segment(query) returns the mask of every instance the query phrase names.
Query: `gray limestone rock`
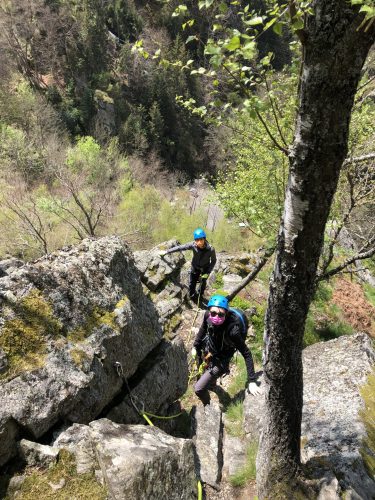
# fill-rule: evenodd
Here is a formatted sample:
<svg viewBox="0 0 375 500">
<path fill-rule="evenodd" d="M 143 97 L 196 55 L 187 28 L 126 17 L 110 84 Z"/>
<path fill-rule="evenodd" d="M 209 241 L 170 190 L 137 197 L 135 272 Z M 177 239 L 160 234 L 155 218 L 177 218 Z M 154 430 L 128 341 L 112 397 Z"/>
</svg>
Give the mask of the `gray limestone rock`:
<svg viewBox="0 0 375 500">
<path fill-rule="evenodd" d="M 366 377 L 371 370 L 375 360 L 375 353 L 369 337 L 365 334 L 357 334 L 313 345 L 305 349 L 303 353 L 304 379 L 304 400 L 302 430 L 302 458 L 304 462 L 318 458 L 328 464 L 339 481 L 341 488 L 344 492 L 350 488 L 364 499 L 370 499 L 375 491 L 375 480 L 369 477 L 365 469 L 360 452 L 362 441 L 366 434 L 364 426 L 359 416 L 359 410 L 364 407 L 359 390 L 366 381 Z"/>
<path fill-rule="evenodd" d="M 161 407 L 174 401 L 182 394 L 186 392 L 188 377 L 188 371 L 187 354 L 184 345 L 180 340 L 171 343 L 167 342 L 162 342 L 158 348 L 153 352 L 150 360 L 146 361 L 150 365 L 146 367 L 143 366 L 144 376 L 130 388 L 133 399 L 140 409 L 144 408 L 147 412 L 158 414 Z M 131 402 L 130 396 L 127 394 L 121 403 L 113 408 L 107 413 L 106 417 L 118 423 L 142 423 L 143 419 L 135 410 Z"/>
<path fill-rule="evenodd" d="M 171 279 L 178 276 L 181 268 L 185 264 L 185 259 L 182 252 L 175 252 L 161 257 L 160 252 L 177 245 L 178 244 L 177 240 L 171 240 L 147 251 L 139 251 L 134 253 L 135 263 L 141 275 L 142 282 L 153 292 L 157 291 Z"/>
<path fill-rule="evenodd" d="M 79 450 L 84 444 L 94 450 L 91 460 L 100 466 L 101 474 L 96 475 L 102 477 L 109 491 L 110 496 L 119 500 L 138 499 L 159 500 L 163 498 L 189 500 L 196 499 L 196 484 L 193 448 L 191 440 L 172 437 L 155 427 L 140 425 L 122 425 L 114 423 L 106 419 L 91 422 L 89 426 L 83 425 L 76 425 L 74 430 L 68 429 L 55 441 L 55 446 L 67 447 L 72 450 Z"/>
<path fill-rule="evenodd" d="M 52 335 L 47 327 L 51 324 L 50 317 L 39 321 L 46 325 L 44 361 L 42 367 L 22 372 L 14 378 L 0 380 L 0 466 L 16 453 L 15 442 L 19 426 L 28 431 L 33 438 L 38 438 L 60 420 L 85 423 L 91 421 L 106 407 L 121 388 L 122 384 L 114 368 L 114 362 L 120 361 L 127 379 L 136 372 L 139 365 L 161 341 L 162 333 L 158 313 L 152 301 L 144 294 L 139 274 L 129 250 L 117 236 L 99 239 L 87 239 L 76 247 L 68 247 L 14 270 L 0 280 L 0 290 L 4 296 L 12 295 L 16 301 L 0 301 L 0 347 L 2 328 L 13 320 L 21 318 L 23 300 L 33 293 L 52 308 L 55 330 Z M 164 396 L 160 393 L 155 396 L 162 404 Z"/>
<path fill-rule="evenodd" d="M 244 253 L 228 254 L 223 252 L 218 255 L 218 261 L 215 267 L 215 272 L 227 275 L 229 274 L 238 275 L 243 278 L 249 274 L 252 270 L 257 260 L 257 255 L 252 253 Z"/>
<path fill-rule="evenodd" d="M 24 439 L 19 442 L 19 449 L 21 458 L 30 466 L 41 467 L 47 467 L 57 462 L 59 452 L 58 448 L 40 444 Z"/>
<path fill-rule="evenodd" d="M 0 348 L 0 374 L 4 373 L 7 370 L 8 366 L 8 360 L 6 355 L 4 351 Z"/>
<path fill-rule="evenodd" d="M 82 474 L 94 471 L 97 465 L 94 444 L 91 438 L 91 431 L 89 426 L 81 424 L 73 424 L 73 425 L 61 433 L 54 442 L 54 447 L 66 449 L 75 454 L 76 461 L 77 473 Z"/>
<path fill-rule="evenodd" d="M 343 493 L 346 497 L 370 500 L 375 490 L 375 481 L 366 472 L 360 452 L 362 442 L 366 435 L 365 429 L 358 412 L 364 407 L 359 388 L 366 382 L 366 378 L 374 365 L 375 353 L 370 338 L 365 334 L 356 334 L 349 336 L 342 336 L 337 339 L 312 345 L 303 350 L 304 388 L 304 400 L 302 426 L 302 460 L 309 463 L 311 470 L 320 469 L 323 462 L 325 470 L 319 474 L 321 492 L 319 498 L 323 499 L 338 498 L 334 496 Z M 244 405 L 244 427 L 246 435 L 249 439 L 258 439 L 262 428 L 265 402 L 263 395 L 255 397 L 246 394 Z"/>
<path fill-rule="evenodd" d="M 206 406 L 200 405 L 196 407 L 193 416 L 193 434 L 195 434 L 194 440 L 196 449 L 196 462 L 197 474 L 203 482 L 217 488 L 221 479 L 223 459 L 222 454 L 222 414 L 218 403 L 211 401 L 211 404 Z"/>
<path fill-rule="evenodd" d="M 0 277 L 5 276 L 14 269 L 20 267 L 24 265 L 24 263 L 22 260 L 12 257 L 0 261 Z"/>
<path fill-rule="evenodd" d="M 244 431 L 246 435 L 246 439 L 249 441 L 258 441 L 262 427 L 263 423 L 263 418 L 265 411 L 265 405 L 263 380 L 263 376 L 259 376 L 257 380 L 260 384 L 261 394 L 254 396 L 245 391 L 244 408 Z"/>
<path fill-rule="evenodd" d="M 231 293 L 239 284 L 243 279 L 242 277 L 236 274 L 225 274 L 223 277 L 223 288 L 227 293 Z"/>
<path fill-rule="evenodd" d="M 246 441 L 238 437 L 231 436 L 226 432 L 224 432 L 223 447 L 223 477 L 228 479 L 239 471 L 244 465 L 246 461 Z"/>
</svg>

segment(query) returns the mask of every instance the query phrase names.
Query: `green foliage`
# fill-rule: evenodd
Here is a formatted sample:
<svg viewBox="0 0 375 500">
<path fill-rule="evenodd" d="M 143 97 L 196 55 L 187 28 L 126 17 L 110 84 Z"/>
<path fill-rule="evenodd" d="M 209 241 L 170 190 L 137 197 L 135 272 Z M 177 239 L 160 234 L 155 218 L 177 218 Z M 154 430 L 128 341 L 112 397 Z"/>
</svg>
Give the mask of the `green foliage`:
<svg viewBox="0 0 375 500">
<path fill-rule="evenodd" d="M 375 287 L 374 287 L 369 284 L 364 284 L 364 289 L 365 295 L 368 301 L 375 307 Z"/>
<path fill-rule="evenodd" d="M 216 273 L 215 280 L 216 281 L 212 284 L 212 288 L 216 290 L 221 289 L 222 289 L 224 283 L 223 278 L 223 274 L 221 273 Z"/>
<path fill-rule="evenodd" d="M 263 126 L 258 117 L 248 113 L 239 113 L 227 124 L 236 131 L 230 137 L 229 141 L 231 154 L 235 159 L 235 166 L 219 174 L 216 190 L 219 201 L 227 216 L 246 224 L 250 229 L 263 238 L 274 239 L 276 234 L 283 208 L 286 183 L 288 172 L 288 162 L 285 156 L 265 134 Z M 265 117 L 274 137 L 278 135 L 278 127 L 282 132 L 283 139 L 287 144 L 291 139 L 290 129 L 294 120 L 296 78 L 278 75 L 277 79 L 270 73 L 268 86 L 270 90 L 263 100 Z M 283 114 L 276 123 L 274 116 L 274 95 L 277 95 L 278 105 L 283 107 Z"/>
<path fill-rule="evenodd" d="M 253 234 L 249 231 L 240 227 L 232 222 L 231 222 L 223 218 L 216 223 L 214 230 L 208 232 L 210 242 L 214 245 L 216 250 L 220 252 L 223 251 L 229 252 L 244 251 L 250 251 L 253 249 L 257 248 Z"/>
<path fill-rule="evenodd" d="M 370 477 L 373 477 L 375 473 L 375 428 L 374 424 L 375 420 L 375 371 L 373 371 L 368 376 L 366 385 L 362 387 L 360 392 L 364 402 L 364 408 L 360 412 L 360 416 L 365 426 L 367 435 L 363 441 L 363 445 L 360 452 Z"/>
<path fill-rule="evenodd" d="M 62 326 L 58 320 L 54 318 L 52 307 L 38 290 L 32 290 L 29 294 L 22 299 L 15 305 L 8 305 L 16 312 L 16 317 L 6 320 L 2 328 L 0 345 L 7 357 L 8 361 L 8 369 L 2 377 L 14 376 L 23 371 L 37 368 L 43 365 L 43 359 L 46 352 L 47 340 L 59 336 L 62 331 Z"/>
<path fill-rule="evenodd" d="M 154 239 L 153 230 L 159 226 L 159 213 L 162 202 L 162 195 L 154 187 L 146 186 L 142 188 L 136 187 L 127 193 L 126 197 L 119 205 L 117 212 L 115 232 L 124 235 L 125 239 L 130 241 L 134 241 L 134 246 L 140 248 L 154 244 Z M 163 237 L 157 237 L 157 242 L 163 241 Z"/>
<path fill-rule="evenodd" d="M 260 364 L 262 360 L 263 344 L 264 326 L 265 320 L 265 316 L 267 305 L 267 301 L 262 302 L 264 303 L 259 304 L 255 304 L 256 310 L 257 311 L 256 315 L 251 317 L 251 322 L 253 326 L 255 334 L 255 339 L 251 343 L 250 347 L 255 361 Z"/>
<path fill-rule="evenodd" d="M 67 336 L 68 339 L 75 342 L 79 342 L 84 340 L 92 334 L 97 329 L 104 325 L 109 327 L 115 331 L 119 331 L 119 327 L 116 321 L 116 317 L 114 312 L 107 311 L 102 309 L 96 306 L 87 317 L 85 322 L 80 326 L 69 332 Z"/>
<path fill-rule="evenodd" d="M 154 229 L 155 241 L 163 241 L 172 238 L 176 238 L 182 242 L 191 241 L 193 238 L 193 230 L 197 227 L 204 227 L 205 215 L 202 211 L 198 210 L 190 215 L 186 210 L 184 206 L 178 205 L 173 205 L 165 201 L 161 204 L 158 220 L 158 227 Z M 210 236 L 208 233 L 208 237 L 210 240 Z"/>
<path fill-rule="evenodd" d="M 74 147 L 68 150 L 67 155 L 66 163 L 70 170 L 75 173 L 84 173 L 89 179 L 89 181 L 93 181 L 97 175 L 102 171 L 101 158 L 101 147 L 92 137 L 88 136 L 89 137 L 83 137 L 79 139 Z"/>
<path fill-rule="evenodd" d="M 353 328 L 343 320 L 341 311 L 336 305 L 331 303 L 332 293 L 332 289 L 331 285 L 324 283 L 320 283 L 317 290 L 309 311 L 306 321 L 304 337 L 303 341 L 304 347 L 319 342 L 333 339 L 343 335 L 348 335 L 353 333 Z"/>
<path fill-rule="evenodd" d="M 45 158 L 42 150 L 37 148 L 28 138 L 25 132 L 19 129 L 9 125 L 2 125 L 0 122 L 0 161 L 1 167 L 0 176 L 19 174 L 27 182 L 31 182 L 37 179 L 43 173 L 45 166 Z"/>
<path fill-rule="evenodd" d="M 238 295 L 232 299 L 230 303 L 230 305 L 236 308 L 241 308 L 239 309 L 245 310 L 251 307 L 251 302 L 250 302 L 244 298 L 239 295 Z"/>
<path fill-rule="evenodd" d="M 246 453 L 246 462 L 244 466 L 240 470 L 230 477 L 230 482 L 232 486 L 239 487 L 245 486 L 247 482 L 255 480 L 256 476 L 256 458 L 258 450 L 258 443 L 252 442 L 247 446 Z"/>
<path fill-rule="evenodd" d="M 106 488 L 97 482 L 94 473 L 77 474 L 75 456 L 71 453 L 65 450 L 61 450 L 59 456 L 58 462 L 50 468 L 46 470 L 29 470 L 16 498 L 23 500 L 33 500 L 36 498 L 40 498 L 44 500 L 63 500 L 77 498 L 84 500 L 88 500 L 94 498 L 97 500 L 105 500 L 108 494 Z M 63 478 L 66 484 L 60 489 L 52 489 L 50 485 L 59 483 Z M 9 500 L 11 498 L 5 497 Z"/>
</svg>

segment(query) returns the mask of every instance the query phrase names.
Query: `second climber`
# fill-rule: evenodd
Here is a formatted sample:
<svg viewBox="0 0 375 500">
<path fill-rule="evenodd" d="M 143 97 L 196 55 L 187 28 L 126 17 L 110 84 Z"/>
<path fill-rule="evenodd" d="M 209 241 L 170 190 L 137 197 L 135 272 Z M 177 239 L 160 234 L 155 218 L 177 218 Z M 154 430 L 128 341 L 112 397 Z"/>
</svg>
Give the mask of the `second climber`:
<svg viewBox="0 0 375 500">
<path fill-rule="evenodd" d="M 212 271 L 216 263 L 216 254 L 214 248 L 207 240 L 205 231 L 201 228 L 196 228 L 193 233 L 194 241 L 181 245 L 176 246 L 171 248 L 166 251 L 161 252 L 161 255 L 166 255 L 173 252 L 191 250 L 193 251 L 193 255 L 191 265 L 189 284 L 189 295 L 191 300 L 196 301 L 199 299 L 198 298 L 202 299 L 205 291 L 208 277 Z M 196 290 L 199 279 L 200 281 L 200 286 L 198 291 Z"/>
</svg>

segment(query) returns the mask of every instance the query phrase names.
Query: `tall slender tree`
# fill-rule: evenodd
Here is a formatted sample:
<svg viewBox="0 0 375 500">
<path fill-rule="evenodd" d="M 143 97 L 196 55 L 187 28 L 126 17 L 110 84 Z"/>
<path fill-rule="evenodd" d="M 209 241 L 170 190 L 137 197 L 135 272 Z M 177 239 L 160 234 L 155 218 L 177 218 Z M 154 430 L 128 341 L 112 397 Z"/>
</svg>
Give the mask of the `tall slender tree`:
<svg viewBox="0 0 375 500">
<path fill-rule="evenodd" d="M 341 169 L 347 153 L 348 131 L 354 98 L 364 61 L 375 38 L 375 23 L 364 21 L 364 15 L 358 7 L 345 0 L 312 0 L 311 9 L 299 34 L 303 44 L 303 62 L 300 86 L 300 99 L 293 144 L 289 152 L 290 169 L 283 216 L 279 231 L 274 271 L 271 280 L 265 329 L 265 346 L 264 371 L 266 406 L 265 422 L 257 460 L 257 474 L 259 498 L 291 498 L 290 488 L 298 475 L 300 466 L 300 445 L 303 393 L 302 358 L 302 342 L 306 317 L 312 297 L 318 262 L 322 247 L 325 227 Z"/>
</svg>

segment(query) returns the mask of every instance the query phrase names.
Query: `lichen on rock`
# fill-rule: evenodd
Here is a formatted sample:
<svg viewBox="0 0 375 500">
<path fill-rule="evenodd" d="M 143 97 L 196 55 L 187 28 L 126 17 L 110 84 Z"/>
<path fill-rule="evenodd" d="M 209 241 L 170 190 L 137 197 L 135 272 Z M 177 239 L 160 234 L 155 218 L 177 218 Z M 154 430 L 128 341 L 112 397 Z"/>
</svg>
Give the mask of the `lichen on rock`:
<svg viewBox="0 0 375 500">
<path fill-rule="evenodd" d="M 25 370 L 29 370 L 43 366 L 44 361 L 44 357 L 47 351 L 47 341 L 62 334 L 62 324 L 54 315 L 52 306 L 43 296 L 39 290 L 34 289 L 19 301 L 10 306 L 14 317 L 6 319 L 1 330 L 0 337 L 0 346 L 7 357 L 8 363 L 7 369 L 2 375 L 3 378 L 16 375 Z"/>
</svg>

